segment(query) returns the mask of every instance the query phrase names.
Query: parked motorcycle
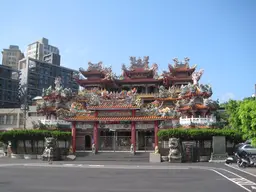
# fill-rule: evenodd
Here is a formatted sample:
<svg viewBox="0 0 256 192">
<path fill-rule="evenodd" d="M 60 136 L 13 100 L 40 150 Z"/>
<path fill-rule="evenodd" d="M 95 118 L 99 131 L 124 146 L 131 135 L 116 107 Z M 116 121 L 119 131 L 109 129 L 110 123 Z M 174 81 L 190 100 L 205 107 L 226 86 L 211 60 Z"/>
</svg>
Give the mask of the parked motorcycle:
<svg viewBox="0 0 256 192">
<path fill-rule="evenodd" d="M 254 161 L 253 163 L 251 154 L 247 153 L 245 153 L 242 155 L 241 155 L 237 153 L 235 153 L 235 155 L 237 159 L 237 163 L 238 167 L 244 168 L 249 167 L 253 167 L 254 165 Z"/>
</svg>

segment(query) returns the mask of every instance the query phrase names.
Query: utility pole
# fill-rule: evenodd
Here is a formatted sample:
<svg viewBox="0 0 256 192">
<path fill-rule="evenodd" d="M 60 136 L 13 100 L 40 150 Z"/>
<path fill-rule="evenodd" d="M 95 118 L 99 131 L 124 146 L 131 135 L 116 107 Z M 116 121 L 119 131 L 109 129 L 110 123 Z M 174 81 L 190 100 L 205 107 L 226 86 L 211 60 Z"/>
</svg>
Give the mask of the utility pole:
<svg viewBox="0 0 256 192">
<path fill-rule="evenodd" d="M 23 97 L 23 103 L 21 105 L 21 109 L 23 112 L 23 126 L 24 124 L 23 128 L 24 130 L 26 129 L 26 125 L 27 113 L 29 111 L 28 100 L 29 95 L 28 94 L 27 90 L 27 86 L 22 86 L 20 90 L 20 95 L 22 99 Z"/>
</svg>

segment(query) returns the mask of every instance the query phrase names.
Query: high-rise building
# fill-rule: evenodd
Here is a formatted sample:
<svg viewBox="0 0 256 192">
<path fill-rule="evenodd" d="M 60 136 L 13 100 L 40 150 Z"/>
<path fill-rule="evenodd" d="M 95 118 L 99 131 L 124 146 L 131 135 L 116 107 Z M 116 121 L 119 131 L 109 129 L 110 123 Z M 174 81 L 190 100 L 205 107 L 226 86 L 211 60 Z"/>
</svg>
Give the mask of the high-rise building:
<svg viewBox="0 0 256 192">
<path fill-rule="evenodd" d="M 0 108 L 12 108 L 19 107 L 18 96 L 19 81 L 19 77 L 18 70 L 16 70 L 10 67 L 2 65 L 0 65 Z"/>
<path fill-rule="evenodd" d="M 56 65 L 60 65 L 60 60 L 61 56 L 58 54 L 52 53 L 45 55 L 43 59 L 44 62 L 49 63 Z"/>
<path fill-rule="evenodd" d="M 59 55 L 59 49 L 57 47 L 50 45 L 48 39 L 44 38 L 41 39 L 28 45 L 26 55 L 26 57 L 32 58 L 40 61 L 44 61 L 44 56 L 49 55 L 47 54 L 53 53 L 57 55 Z M 56 65 L 60 65 L 60 62 L 56 63 L 52 63 Z"/>
<path fill-rule="evenodd" d="M 2 54 L 2 65 L 8 66 L 14 69 L 18 69 L 18 64 L 19 60 L 20 60 L 24 58 L 24 55 L 19 48 L 19 46 L 15 45 L 11 45 L 10 44 L 9 49 L 3 49 Z"/>
<path fill-rule="evenodd" d="M 54 82 L 56 77 L 61 77 L 62 79 L 62 85 L 63 87 L 72 89 L 72 91 L 77 92 L 78 92 L 79 87 L 75 81 L 73 80 L 73 76 L 78 76 L 79 72 L 71 69 L 43 61 L 36 60 L 36 59 L 29 58 L 25 58 L 19 61 L 19 69 L 21 73 L 20 78 L 20 80 L 21 88 L 25 90 L 27 95 L 28 100 L 27 104 L 31 105 L 32 103 L 32 99 L 37 96 L 41 96 L 43 91 L 41 90 L 46 89 L 50 86 L 55 86 Z"/>
</svg>

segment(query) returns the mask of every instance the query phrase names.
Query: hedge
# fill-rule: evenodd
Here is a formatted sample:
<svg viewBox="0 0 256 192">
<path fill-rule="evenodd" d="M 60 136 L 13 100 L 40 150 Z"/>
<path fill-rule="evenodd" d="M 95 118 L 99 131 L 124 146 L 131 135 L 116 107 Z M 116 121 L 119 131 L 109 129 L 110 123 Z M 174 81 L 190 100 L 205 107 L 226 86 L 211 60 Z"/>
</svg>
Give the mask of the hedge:
<svg viewBox="0 0 256 192">
<path fill-rule="evenodd" d="M 7 143 L 8 141 L 12 141 L 17 140 L 15 141 L 22 140 L 31 140 L 35 141 L 44 140 L 45 137 L 53 137 L 59 140 L 66 140 L 66 141 L 71 139 L 71 132 L 52 131 L 46 130 L 9 130 L 11 131 L 1 132 L 0 133 L 0 141 Z"/>
<path fill-rule="evenodd" d="M 226 138 L 226 140 L 237 143 L 241 142 L 243 140 L 242 138 L 242 134 L 236 131 L 237 130 L 223 129 L 195 129 L 197 128 L 190 129 L 186 129 L 177 128 L 173 129 L 170 129 L 160 130 L 158 133 L 159 140 L 167 140 L 171 137 L 176 137 L 181 139 L 182 140 L 199 140 L 197 141 L 204 140 L 211 140 L 213 136 L 225 136 Z"/>
</svg>

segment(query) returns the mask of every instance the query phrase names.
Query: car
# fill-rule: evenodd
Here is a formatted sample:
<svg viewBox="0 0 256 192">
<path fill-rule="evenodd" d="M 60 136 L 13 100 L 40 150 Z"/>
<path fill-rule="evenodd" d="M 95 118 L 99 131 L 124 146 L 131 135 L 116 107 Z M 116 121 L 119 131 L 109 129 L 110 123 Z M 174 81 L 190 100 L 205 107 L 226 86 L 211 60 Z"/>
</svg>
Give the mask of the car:
<svg viewBox="0 0 256 192">
<path fill-rule="evenodd" d="M 244 144 L 238 148 L 241 150 L 254 149 L 256 150 L 256 148 L 253 147 L 249 144 Z"/>
</svg>

